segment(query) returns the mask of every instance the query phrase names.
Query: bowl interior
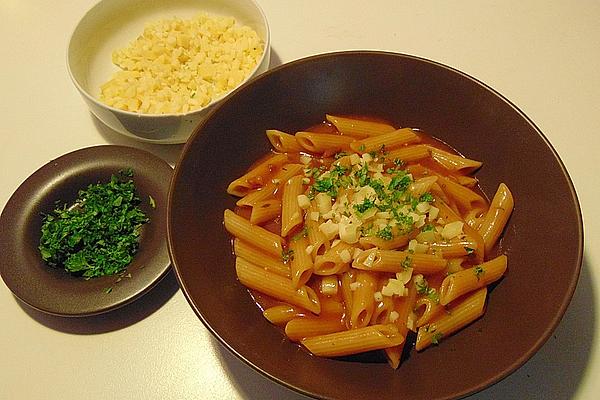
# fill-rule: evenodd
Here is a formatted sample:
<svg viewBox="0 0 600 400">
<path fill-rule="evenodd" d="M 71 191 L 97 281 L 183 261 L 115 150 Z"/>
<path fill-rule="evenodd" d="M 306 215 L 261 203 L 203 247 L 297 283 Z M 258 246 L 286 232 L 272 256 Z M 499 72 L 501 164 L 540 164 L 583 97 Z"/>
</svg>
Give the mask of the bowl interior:
<svg viewBox="0 0 600 400">
<path fill-rule="evenodd" d="M 193 309 L 223 344 L 252 366 L 281 383 L 307 394 L 328 398 L 389 398 L 438 399 L 457 398 L 480 390 L 506 376 L 520 366 L 541 347 L 561 319 L 575 289 L 582 258 L 582 222 L 577 198 L 564 166 L 544 136 L 522 112 L 487 86 L 464 74 L 440 64 L 404 55 L 376 52 L 345 52 L 316 56 L 290 63 L 268 72 L 237 92 L 218 107 L 188 141 L 176 170 L 169 194 L 168 233 L 170 254 L 180 283 Z M 264 133 L 266 129 L 277 129 L 293 133 L 322 121 L 326 113 L 364 115 L 382 118 L 400 126 L 419 128 L 451 145 L 469 157 L 483 161 L 484 165 L 477 175 L 486 194 L 492 196 L 500 182 L 506 183 L 514 194 L 516 206 L 500 246 L 509 259 L 508 274 L 491 292 L 485 316 L 465 329 L 421 353 L 412 350 L 397 372 L 373 356 L 340 360 L 312 357 L 306 351 L 287 341 L 282 333 L 263 318 L 247 292 L 236 279 L 230 239 L 222 224 L 223 209 L 234 207 L 235 199 L 225 193 L 228 183 L 245 172 L 250 165 L 271 149 Z M 527 321 L 521 328 L 511 322 L 518 318 Z M 557 245 L 558 237 L 570 239 Z"/>
</svg>

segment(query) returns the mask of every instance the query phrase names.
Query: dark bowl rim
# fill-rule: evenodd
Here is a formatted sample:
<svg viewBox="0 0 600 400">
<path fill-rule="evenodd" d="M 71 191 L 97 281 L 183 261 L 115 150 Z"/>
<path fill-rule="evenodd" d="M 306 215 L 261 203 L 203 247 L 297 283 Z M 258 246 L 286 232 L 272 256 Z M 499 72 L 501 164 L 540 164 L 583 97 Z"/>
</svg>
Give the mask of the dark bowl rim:
<svg viewBox="0 0 600 400">
<path fill-rule="evenodd" d="M 584 232 L 582 211 L 575 187 L 566 167 L 555 148 L 532 120 L 517 106 L 503 95 L 493 88 L 480 80 L 458 69 L 436 61 L 422 57 L 398 52 L 375 50 L 345 50 L 315 54 L 294 60 L 270 69 L 247 82 L 231 93 L 212 109 L 201 123 L 195 128 L 180 154 L 179 161 L 186 156 L 194 140 L 202 131 L 204 127 L 212 118 L 230 99 L 247 90 L 253 83 L 266 79 L 282 70 L 306 63 L 328 58 L 365 56 L 396 57 L 433 65 L 459 75 L 482 87 L 511 107 L 539 135 L 550 150 L 569 186 L 571 199 L 577 210 L 578 252 L 576 263 L 576 272 L 569 283 L 568 292 L 555 317 L 532 348 L 516 360 L 507 368 L 491 378 L 448 398 L 453 399 L 463 398 L 481 391 L 501 381 L 524 365 L 548 340 L 562 319 L 573 297 L 581 271 L 584 249 Z M 218 341 L 233 354 L 256 371 L 274 381 L 292 390 L 314 398 L 321 398 L 320 395 L 295 386 L 263 370 L 241 354 L 219 335 L 208 322 L 194 303 L 180 274 L 172 240 L 172 211 L 173 195 L 176 184 L 181 174 L 180 162 L 176 162 L 174 171 L 169 187 L 167 211 L 167 243 L 175 276 L 186 299 L 196 314 L 205 326 Z"/>
</svg>

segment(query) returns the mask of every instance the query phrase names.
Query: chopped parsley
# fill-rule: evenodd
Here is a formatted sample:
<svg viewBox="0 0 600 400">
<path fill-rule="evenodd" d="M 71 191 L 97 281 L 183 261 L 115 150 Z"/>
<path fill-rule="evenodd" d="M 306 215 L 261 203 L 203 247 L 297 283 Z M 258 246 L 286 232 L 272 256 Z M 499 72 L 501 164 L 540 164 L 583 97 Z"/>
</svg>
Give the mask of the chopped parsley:
<svg viewBox="0 0 600 400">
<path fill-rule="evenodd" d="M 43 217 L 39 249 L 42 259 L 50 266 L 63 268 L 74 275 L 89 278 L 121 273 L 131 262 L 138 248 L 142 225 L 149 221 L 139 206 L 140 200 L 136 194 L 131 169 L 112 176 L 109 182 L 92 184 L 78 192 L 77 198 L 71 206 L 64 204 Z"/>
<path fill-rule="evenodd" d="M 431 193 L 427 192 L 427 193 L 422 194 L 419 199 L 419 202 L 427 202 L 429 203 L 433 201 L 434 199 Z"/>
<path fill-rule="evenodd" d="M 464 247 L 464 248 L 467 254 L 469 255 L 473 253 L 474 253 L 475 250 L 474 249 L 467 246 Z"/>
<path fill-rule="evenodd" d="M 441 332 L 435 332 L 432 336 L 431 342 L 433 343 L 431 344 L 437 345 L 439 344 L 443 337 L 443 333 Z"/>
<path fill-rule="evenodd" d="M 408 267 L 409 269 L 412 265 L 413 260 L 412 259 L 410 256 L 408 256 L 402 261 L 401 266 L 405 271 Z"/>
<path fill-rule="evenodd" d="M 388 186 L 388 190 L 405 191 L 408 187 L 410 185 L 411 181 L 410 177 L 405 173 L 404 174 L 402 170 L 402 173 L 397 173 L 392 179 Z"/>
<path fill-rule="evenodd" d="M 478 265 L 473 268 L 473 272 L 477 278 L 478 282 L 481 278 L 481 277 L 485 272 L 485 271 L 482 266 Z"/>
<path fill-rule="evenodd" d="M 424 295 L 436 303 L 439 303 L 439 295 L 435 289 L 430 287 L 429 286 L 427 280 L 423 278 L 424 279 L 418 280 L 415 282 L 417 290 L 417 293 L 420 294 Z"/>
<path fill-rule="evenodd" d="M 289 250 L 282 250 L 282 261 L 285 263 L 291 262 L 293 260 L 294 256 L 294 251 L 291 249 L 287 249 Z"/>
<path fill-rule="evenodd" d="M 354 207 L 355 211 L 359 214 L 364 214 L 368 211 L 375 207 L 375 205 L 374 201 L 368 198 L 364 198 L 363 203 L 357 204 L 355 204 Z"/>
<path fill-rule="evenodd" d="M 425 224 L 421 229 L 422 232 L 433 231 L 435 229 L 433 225 L 431 224 Z"/>
<path fill-rule="evenodd" d="M 304 228 L 292 237 L 292 240 L 296 241 L 307 237 L 308 235 L 308 226 L 304 226 Z"/>
<path fill-rule="evenodd" d="M 377 232 L 376 236 L 385 240 L 391 240 L 393 239 L 393 235 L 392 228 L 390 225 L 387 225 L 381 229 Z"/>
</svg>

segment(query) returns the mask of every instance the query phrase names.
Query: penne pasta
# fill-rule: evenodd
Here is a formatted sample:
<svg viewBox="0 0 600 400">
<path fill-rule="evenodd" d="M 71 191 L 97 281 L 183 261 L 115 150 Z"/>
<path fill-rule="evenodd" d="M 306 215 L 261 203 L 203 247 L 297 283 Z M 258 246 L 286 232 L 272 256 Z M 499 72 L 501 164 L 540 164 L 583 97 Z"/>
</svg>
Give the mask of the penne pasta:
<svg viewBox="0 0 600 400">
<path fill-rule="evenodd" d="M 308 281 L 313 272 L 313 263 L 311 255 L 306 250 L 307 244 L 308 242 L 306 238 L 302 237 L 292 239 L 289 244 L 289 249 L 294 253 L 290 264 L 291 266 L 291 276 L 293 285 L 296 289 L 305 285 Z"/>
<path fill-rule="evenodd" d="M 305 309 L 315 314 L 320 314 L 320 302 L 318 297 L 312 288 L 305 286 L 298 288 L 294 287 L 291 280 L 270 272 L 239 257 L 236 257 L 236 271 L 238 278 L 243 285 L 247 287 L 268 295 L 276 299 Z"/>
<path fill-rule="evenodd" d="M 303 339 L 342 331 L 346 330 L 345 326 L 339 317 L 303 317 L 290 320 L 285 327 L 285 335 L 291 340 L 297 342 Z"/>
<path fill-rule="evenodd" d="M 299 145 L 297 141 L 295 136 L 278 130 L 270 129 L 266 131 L 266 135 L 271 144 L 276 151 L 283 153 L 294 152 L 298 152 L 303 151 L 303 147 Z"/>
<path fill-rule="evenodd" d="M 420 297 L 416 302 L 414 308 L 418 318 L 416 321 L 416 327 L 420 327 L 424 325 L 429 323 L 436 318 L 445 313 L 445 307 L 437 302 L 433 299 L 429 297 Z"/>
<path fill-rule="evenodd" d="M 372 274 L 365 271 L 358 271 L 356 275 L 355 286 L 352 295 L 352 306 L 350 310 L 350 327 L 354 329 L 366 326 L 369 324 L 374 311 L 375 304 L 374 295 L 377 285 L 377 277 Z"/>
<path fill-rule="evenodd" d="M 269 199 L 275 196 L 276 193 L 284 182 L 294 176 L 302 173 L 304 166 L 300 164 L 286 164 L 274 175 L 273 179 L 260 188 L 250 191 L 243 197 L 236 202 L 236 206 L 253 206 L 255 203 Z"/>
<path fill-rule="evenodd" d="M 405 163 L 423 160 L 430 157 L 430 151 L 428 146 L 424 145 L 408 145 L 406 146 L 402 146 L 392 150 L 388 151 L 386 158 L 390 160 L 400 160 Z"/>
<path fill-rule="evenodd" d="M 322 255 L 315 256 L 314 269 L 314 273 L 317 275 L 328 275 L 337 274 L 344 271 L 348 267 L 351 260 L 352 253 L 349 251 L 353 248 L 350 244 L 343 242 L 339 242 L 338 244 L 332 247 Z"/>
<path fill-rule="evenodd" d="M 303 176 L 298 175 L 289 179 L 285 184 L 283 188 L 283 193 L 281 205 L 281 236 L 284 237 L 288 235 L 290 231 L 291 231 L 303 222 L 303 213 L 298 201 L 298 196 L 303 193 Z"/>
<path fill-rule="evenodd" d="M 326 115 L 326 120 L 333 124 L 342 134 L 357 138 L 362 138 L 379 135 L 384 133 L 388 133 L 396 130 L 397 129 L 388 124 L 379 122 L 369 121 L 345 117 L 330 115 Z"/>
<path fill-rule="evenodd" d="M 496 243 L 506 224 L 512 212 L 514 206 L 514 202 L 512 194 L 508 188 L 504 183 L 501 183 L 498 188 L 488 211 L 482 221 L 478 231 L 483 238 L 486 252 L 490 251 Z"/>
<path fill-rule="evenodd" d="M 434 160 L 448 171 L 464 173 L 471 173 L 481 167 L 482 163 L 478 161 L 473 160 L 441 150 L 435 147 L 431 146 L 429 148 L 431 155 L 432 159 Z"/>
<path fill-rule="evenodd" d="M 254 189 L 264 186 L 268 182 L 268 177 L 272 175 L 274 171 L 280 168 L 287 162 L 287 155 L 283 154 L 274 154 L 262 162 L 242 176 L 230 183 L 227 189 L 227 193 L 240 197 L 244 196 Z"/>
<path fill-rule="evenodd" d="M 449 336 L 455 332 L 471 323 L 483 315 L 487 293 L 487 288 L 482 288 L 465 297 L 461 302 L 451 309 L 449 313 L 429 324 L 420 327 L 418 331 L 415 348 L 418 352 L 433 344 L 437 344 L 444 338 Z"/>
<path fill-rule="evenodd" d="M 382 300 L 376 302 L 371 320 L 372 324 L 383 324 L 390 323 L 390 315 L 395 309 L 394 301 L 392 297 L 388 296 L 382 296 Z"/>
<path fill-rule="evenodd" d="M 291 305 L 283 304 L 267 308 L 263 311 L 263 315 L 267 320 L 273 324 L 280 326 L 287 324 L 291 320 L 297 317 L 302 317 L 307 313 L 302 309 Z"/>
<path fill-rule="evenodd" d="M 369 137 L 364 139 L 354 141 L 350 144 L 350 148 L 354 151 L 362 154 L 380 150 L 383 148 L 387 151 L 407 144 L 419 142 L 420 138 L 416 135 L 412 129 L 408 128 L 403 128 L 391 132 Z"/>
<path fill-rule="evenodd" d="M 361 252 L 359 256 L 353 261 L 352 267 L 360 270 L 382 272 L 402 272 L 408 267 L 413 268 L 414 273 L 425 274 L 432 274 L 444 270 L 447 264 L 446 260 L 435 255 L 411 253 L 407 251 L 387 250 L 380 250 L 375 248 Z"/>
<path fill-rule="evenodd" d="M 234 251 L 236 256 L 240 257 L 269 271 L 287 278 L 291 278 L 291 273 L 289 265 L 282 262 L 281 255 L 277 258 L 272 256 L 242 240 L 237 237 L 234 241 Z"/>
<path fill-rule="evenodd" d="M 413 196 L 417 198 L 421 197 L 425 193 L 430 191 L 432 186 L 437 182 L 438 178 L 437 176 L 426 176 L 416 180 L 409 186 L 409 190 Z"/>
<path fill-rule="evenodd" d="M 415 305 L 417 294 L 416 286 L 413 277 L 407 285 L 408 292 L 406 296 L 395 299 L 395 310 L 399 317 L 392 322 L 396 325 L 401 335 L 405 337 L 407 336 L 409 329 L 413 331 L 414 327 L 409 327 L 409 319 L 414 312 L 413 311 Z M 398 345 L 391 347 L 385 349 L 386 357 L 391 367 L 397 369 L 400 363 L 401 358 L 406 341 L 405 341 Z"/>
<path fill-rule="evenodd" d="M 271 255 L 277 257 L 281 257 L 283 249 L 281 237 L 259 226 L 251 224 L 250 221 L 238 215 L 230 210 L 224 210 L 224 224 L 227 231 L 234 236 L 241 239 Z"/>
<path fill-rule="evenodd" d="M 501 278 L 506 270 L 507 266 L 507 258 L 504 254 L 497 257 L 482 264 L 469 268 L 446 277 L 440 287 L 440 304 L 445 305 L 457 298 L 467 293 L 488 285 Z"/>
<path fill-rule="evenodd" d="M 258 225 L 264 223 L 268 221 L 273 220 L 281 214 L 282 205 L 280 200 L 276 199 L 270 199 L 257 202 L 253 205 L 249 220 L 251 224 Z"/>
<path fill-rule="evenodd" d="M 301 341 L 302 345 L 306 347 L 311 353 L 317 356 L 330 357 L 342 356 L 397 346 L 404 342 L 405 337 L 399 333 L 397 327 L 391 323 L 387 325 L 373 325 L 360 328 L 307 338 Z"/>
<path fill-rule="evenodd" d="M 297 141 L 302 147 L 304 149 L 312 153 L 323 153 L 327 152 L 332 154 L 344 150 L 350 150 L 350 145 L 354 140 L 353 138 L 346 136 L 331 134 L 325 134 L 309 132 L 297 132 L 295 135 Z"/>
<path fill-rule="evenodd" d="M 474 191 L 455 182 L 445 177 L 439 176 L 438 182 L 441 187 L 449 198 L 451 198 L 457 205 L 460 210 L 465 211 L 475 209 L 480 210 L 484 210 L 487 208 L 487 204 L 486 200 Z"/>
</svg>

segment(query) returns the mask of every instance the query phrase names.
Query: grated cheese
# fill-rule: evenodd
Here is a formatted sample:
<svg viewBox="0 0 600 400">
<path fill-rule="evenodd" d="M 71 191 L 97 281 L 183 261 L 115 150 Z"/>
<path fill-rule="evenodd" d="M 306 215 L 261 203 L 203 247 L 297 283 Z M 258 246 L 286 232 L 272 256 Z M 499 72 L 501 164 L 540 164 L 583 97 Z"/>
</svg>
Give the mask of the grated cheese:
<svg viewBox="0 0 600 400">
<path fill-rule="evenodd" d="M 174 18 L 161 20 L 147 25 L 141 35 L 128 46 L 112 53 L 112 62 L 120 68 L 109 81 L 101 86 L 100 100 L 110 106 L 127 111 L 151 114 L 175 114 L 184 113 L 205 107 L 212 101 L 223 96 L 243 82 L 257 65 L 264 51 L 264 43 L 251 27 L 239 25 L 233 17 L 214 16 L 203 13 L 191 19 Z"/>
</svg>

